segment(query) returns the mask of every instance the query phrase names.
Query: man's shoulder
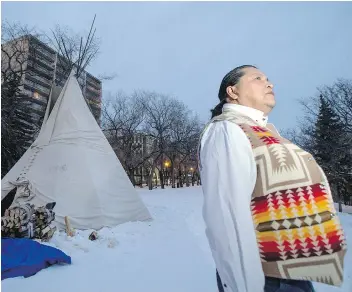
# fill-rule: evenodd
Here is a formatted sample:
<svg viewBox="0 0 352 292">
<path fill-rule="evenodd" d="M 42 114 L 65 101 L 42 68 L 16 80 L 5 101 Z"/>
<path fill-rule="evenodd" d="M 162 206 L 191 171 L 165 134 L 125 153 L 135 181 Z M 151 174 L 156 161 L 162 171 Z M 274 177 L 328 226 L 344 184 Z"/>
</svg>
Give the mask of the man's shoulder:
<svg viewBox="0 0 352 292">
<path fill-rule="evenodd" d="M 237 124 L 238 125 L 246 125 L 253 126 L 257 125 L 257 123 L 249 117 L 245 115 L 230 113 L 232 112 L 226 112 L 228 113 L 224 113 L 214 118 L 213 121 L 216 122 L 222 121 L 226 121 Z"/>
<path fill-rule="evenodd" d="M 203 140 L 213 138 L 217 139 L 216 138 L 223 135 L 229 137 L 230 139 L 233 138 L 238 139 L 245 138 L 246 129 L 246 125 L 244 124 L 238 124 L 232 121 L 226 120 L 216 120 L 218 121 L 214 121 L 207 126 L 204 131 L 202 139 Z"/>
</svg>

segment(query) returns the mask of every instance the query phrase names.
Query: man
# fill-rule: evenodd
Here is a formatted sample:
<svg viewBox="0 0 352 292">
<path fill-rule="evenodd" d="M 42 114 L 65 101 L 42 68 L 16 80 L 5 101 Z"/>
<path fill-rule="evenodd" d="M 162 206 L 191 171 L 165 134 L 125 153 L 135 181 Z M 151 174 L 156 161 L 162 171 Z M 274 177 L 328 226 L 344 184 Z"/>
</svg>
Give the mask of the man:
<svg viewBox="0 0 352 292">
<path fill-rule="evenodd" d="M 204 199 L 203 214 L 206 225 L 206 232 L 217 269 L 219 291 L 234 292 L 309 292 L 314 291 L 310 280 L 333 285 L 341 285 L 343 278 L 343 259 L 346 252 L 346 247 L 342 229 L 334 208 L 328 183 L 324 174 L 311 155 L 279 135 L 274 126 L 267 123 L 268 115 L 275 105 L 275 97 L 272 84 L 264 74 L 254 66 L 246 65 L 234 69 L 224 77 L 219 90 L 220 103 L 214 108 L 212 119 L 203 131 L 200 142 L 199 159 Z"/>
</svg>

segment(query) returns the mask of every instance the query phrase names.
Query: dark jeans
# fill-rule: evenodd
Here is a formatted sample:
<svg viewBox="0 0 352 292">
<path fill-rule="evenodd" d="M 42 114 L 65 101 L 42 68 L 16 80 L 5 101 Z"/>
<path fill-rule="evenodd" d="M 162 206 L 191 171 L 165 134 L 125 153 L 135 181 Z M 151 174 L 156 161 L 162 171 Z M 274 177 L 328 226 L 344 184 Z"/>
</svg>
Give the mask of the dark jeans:
<svg viewBox="0 0 352 292">
<path fill-rule="evenodd" d="M 311 282 L 307 281 L 296 280 L 276 279 L 278 278 L 265 277 L 265 285 L 264 292 L 313 292 L 315 291 Z M 219 275 L 217 271 L 216 273 L 217 279 L 217 283 L 219 292 L 224 292 L 224 287 L 222 283 Z"/>
<path fill-rule="evenodd" d="M 296 280 L 276 279 L 278 278 L 265 277 L 265 287 L 264 292 L 313 292 L 315 291 L 311 282 L 310 281 Z"/>
</svg>

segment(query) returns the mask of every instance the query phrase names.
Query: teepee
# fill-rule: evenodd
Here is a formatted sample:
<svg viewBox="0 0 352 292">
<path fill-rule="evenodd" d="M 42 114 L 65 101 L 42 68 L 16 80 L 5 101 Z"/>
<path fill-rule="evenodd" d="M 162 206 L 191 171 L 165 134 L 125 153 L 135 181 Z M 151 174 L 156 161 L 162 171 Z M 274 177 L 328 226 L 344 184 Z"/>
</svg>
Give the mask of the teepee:
<svg viewBox="0 0 352 292">
<path fill-rule="evenodd" d="M 72 71 L 50 114 L 46 113 L 43 125 L 37 139 L 2 180 L 2 199 L 13 189 L 17 187 L 14 203 L 22 203 L 27 201 L 37 206 L 42 206 L 50 202 L 57 202 L 54 211 L 59 228 L 64 228 L 64 218 L 68 215 L 72 227 L 78 229 L 99 229 L 106 226 L 110 227 L 129 221 L 141 221 L 151 219 L 149 212 L 131 183 L 121 164 L 89 109 L 77 80 Z"/>
</svg>

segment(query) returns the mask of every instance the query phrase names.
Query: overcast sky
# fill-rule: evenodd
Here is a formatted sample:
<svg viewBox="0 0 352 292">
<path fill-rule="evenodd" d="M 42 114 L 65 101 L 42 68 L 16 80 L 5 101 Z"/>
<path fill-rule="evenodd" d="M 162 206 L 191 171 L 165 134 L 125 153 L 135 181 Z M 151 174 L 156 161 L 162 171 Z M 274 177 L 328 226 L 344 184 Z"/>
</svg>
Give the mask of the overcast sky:
<svg viewBox="0 0 352 292">
<path fill-rule="evenodd" d="M 255 3 L 217 2 L 71 2 L 2 2 L 2 18 L 12 22 L 20 22 L 47 32 L 57 24 L 68 26 L 78 33 L 87 32 L 95 13 L 97 15 L 96 24 L 97 34 L 101 39 L 101 53 L 87 70 L 94 75 L 116 72 L 118 76 L 114 80 L 103 83 L 103 97 L 109 92 L 114 93 L 122 90 L 129 93 L 136 89 L 150 90 L 172 95 L 183 101 L 205 121 L 209 118 L 209 111 L 218 101 L 217 94 L 220 83 L 224 75 L 234 67 L 245 64 L 254 64 L 265 72 L 275 85 L 277 104 L 269 119 L 280 129 L 294 127 L 301 112 L 297 99 L 315 94 L 317 87 L 326 84 L 331 84 L 338 78 L 352 78 L 352 2 L 309 3 L 299 2 L 288 2 L 284 3 L 266 2 Z"/>
</svg>

